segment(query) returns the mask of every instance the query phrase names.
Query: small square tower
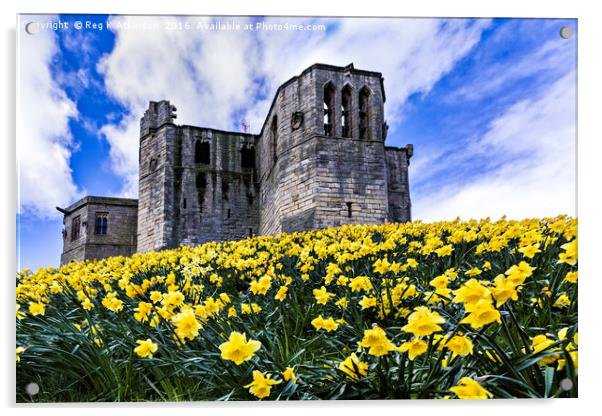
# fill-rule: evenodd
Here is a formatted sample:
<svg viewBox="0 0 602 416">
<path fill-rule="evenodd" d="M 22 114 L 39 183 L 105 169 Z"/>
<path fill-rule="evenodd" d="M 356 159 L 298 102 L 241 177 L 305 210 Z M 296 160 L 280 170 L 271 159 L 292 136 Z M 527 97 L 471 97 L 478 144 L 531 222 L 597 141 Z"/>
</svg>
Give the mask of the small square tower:
<svg viewBox="0 0 602 416">
<path fill-rule="evenodd" d="M 99 259 L 114 256 L 129 256 L 136 252 L 136 234 L 138 201 L 133 199 L 88 196 L 65 208 L 56 207 L 58 211 L 64 214 L 63 225 L 63 252 L 61 256 L 61 264 L 66 264 L 73 260 Z"/>
</svg>

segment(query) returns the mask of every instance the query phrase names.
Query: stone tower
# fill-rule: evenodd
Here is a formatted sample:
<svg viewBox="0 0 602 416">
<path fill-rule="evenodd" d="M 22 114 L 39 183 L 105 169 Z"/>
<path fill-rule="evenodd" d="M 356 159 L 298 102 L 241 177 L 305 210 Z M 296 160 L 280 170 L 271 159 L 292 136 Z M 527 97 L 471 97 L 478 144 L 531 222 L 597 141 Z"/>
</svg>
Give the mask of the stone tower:
<svg viewBox="0 0 602 416">
<path fill-rule="evenodd" d="M 260 194 L 260 234 L 298 231 L 345 224 L 376 223 L 410 220 L 410 206 L 407 170 L 412 151 L 410 146 L 403 148 L 384 147 L 387 126 L 384 120 L 385 96 L 382 73 L 355 69 L 352 64 L 344 68 L 316 63 L 278 88 L 259 138 L 258 147 Z"/>
<path fill-rule="evenodd" d="M 173 121 L 176 117 L 176 108 L 167 101 L 151 102 L 140 123 L 139 166 L 139 195 L 137 235 L 137 251 L 142 252 L 168 247 L 172 244 L 174 205 L 173 207 L 174 183 L 175 149 L 177 137 L 177 128 Z"/>
<path fill-rule="evenodd" d="M 259 186 L 256 173 L 255 149 L 257 136 L 249 134 L 223 131 L 215 129 L 183 125 L 176 126 L 173 122 L 176 108 L 167 101 L 152 102 L 141 121 L 138 241 L 138 251 L 142 252 L 165 248 L 176 247 L 182 244 L 191 245 L 228 239 L 238 239 L 258 234 L 259 228 L 259 213 L 257 197 Z"/>
</svg>

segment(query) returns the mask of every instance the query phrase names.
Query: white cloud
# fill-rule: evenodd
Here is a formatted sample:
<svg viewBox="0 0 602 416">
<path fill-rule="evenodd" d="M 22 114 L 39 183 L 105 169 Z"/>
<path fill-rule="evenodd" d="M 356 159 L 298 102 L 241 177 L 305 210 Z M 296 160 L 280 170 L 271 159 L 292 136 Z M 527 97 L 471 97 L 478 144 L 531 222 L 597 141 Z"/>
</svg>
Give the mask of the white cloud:
<svg viewBox="0 0 602 416">
<path fill-rule="evenodd" d="M 386 113 L 393 131 L 399 119 L 400 110 L 410 93 L 427 93 L 445 73 L 479 41 L 482 30 L 489 25 L 489 20 L 472 21 L 456 19 L 443 23 L 440 19 L 367 19 L 267 18 L 268 23 L 285 22 L 298 24 L 325 23 L 329 28 L 327 32 L 271 31 L 248 32 L 240 31 L 221 31 L 139 30 L 116 28 L 116 44 L 111 54 L 104 57 L 98 65 L 99 72 L 104 74 L 107 91 L 125 106 L 128 113 L 121 122 L 104 126 L 101 131 L 111 145 L 112 166 L 115 172 L 124 178 L 124 195 L 136 195 L 138 163 L 138 122 L 150 100 L 168 99 L 178 107 L 178 123 L 229 129 L 240 129 L 240 118 L 250 121 L 253 133 L 260 130 L 276 89 L 282 83 L 315 62 L 328 63 L 343 66 L 353 62 L 357 68 L 383 72 L 387 94 Z M 124 16 L 112 18 L 112 23 L 173 22 L 174 18 Z M 238 18 L 239 23 L 250 23 L 250 19 Z M 184 21 L 193 19 L 179 18 Z"/>
<path fill-rule="evenodd" d="M 73 147 L 73 141 L 68 124 L 70 118 L 76 118 L 78 113 L 75 105 L 53 80 L 48 66 L 58 50 L 53 31 L 43 31 L 31 36 L 20 30 L 18 66 L 17 151 L 18 175 L 18 193 L 19 213 L 27 213 L 46 218 L 59 216 L 54 206 L 66 206 L 80 195 L 72 176 L 69 161 Z"/>
<path fill-rule="evenodd" d="M 413 202 L 413 217 L 427 221 L 450 219 L 458 216 L 465 219 L 490 217 L 498 218 L 504 215 L 513 218 L 552 216 L 559 214 L 576 215 L 576 96 L 575 73 L 572 71 L 555 82 L 538 98 L 524 100 L 513 105 L 491 123 L 486 133 L 476 141 L 469 152 L 474 160 L 481 158 L 502 163 L 471 180 L 449 184 L 434 195 L 422 194 Z"/>
<path fill-rule="evenodd" d="M 100 129 L 100 133 L 109 139 L 110 147 L 109 151 L 111 162 L 111 168 L 123 179 L 123 187 L 121 193 L 121 197 L 137 197 L 138 191 L 138 153 L 139 131 L 139 119 L 130 113 L 119 124 L 109 124 L 104 126 Z"/>
<path fill-rule="evenodd" d="M 110 152 L 113 170 L 124 179 L 124 195 L 133 196 L 137 195 L 138 164 L 139 120 L 148 106 L 148 102 L 167 99 L 178 107 L 178 123 L 206 126 L 223 129 L 233 129 L 233 113 L 240 108 L 252 105 L 253 69 L 252 39 L 244 32 L 194 32 L 174 30 L 143 30 L 127 29 L 127 24 L 158 23 L 162 27 L 169 22 L 174 22 L 174 18 L 121 16 L 111 18 L 111 22 L 116 28 L 116 43 L 113 51 L 99 62 L 98 71 L 104 75 L 107 92 L 124 105 L 127 111 L 120 122 L 106 125 L 100 129 L 111 146 Z M 196 19 L 209 23 L 210 18 L 200 18 Z"/>
</svg>

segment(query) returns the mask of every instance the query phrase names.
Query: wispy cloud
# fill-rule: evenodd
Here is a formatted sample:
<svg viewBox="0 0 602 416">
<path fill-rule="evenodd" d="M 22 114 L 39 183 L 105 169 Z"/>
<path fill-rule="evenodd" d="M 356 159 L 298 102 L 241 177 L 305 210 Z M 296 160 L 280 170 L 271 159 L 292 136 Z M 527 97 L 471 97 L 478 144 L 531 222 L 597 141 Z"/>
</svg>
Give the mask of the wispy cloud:
<svg viewBox="0 0 602 416">
<path fill-rule="evenodd" d="M 557 33 L 561 25 L 558 21 L 533 20 L 511 20 L 500 27 L 492 38 L 481 44 L 481 51 L 475 58 L 475 64 L 468 75 L 471 83 L 464 83 L 446 96 L 446 100 L 456 105 L 460 105 L 464 102 L 478 100 L 501 93 L 509 94 L 508 87 L 518 81 L 530 78 L 529 88 L 534 90 L 542 84 L 548 85 L 550 79 L 555 79 L 576 68 L 576 48 L 570 46 L 575 40 L 566 40 L 558 36 L 551 37 L 542 44 L 538 41 L 528 46 L 524 46 L 517 42 L 516 49 L 504 54 L 499 52 L 501 44 L 505 49 L 523 36 L 527 36 L 526 32 L 530 29 L 540 31 L 547 30 L 551 33 Z M 524 89 L 516 89 L 514 93 L 524 93 Z M 515 53 L 523 48 L 520 54 Z"/>
<path fill-rule="evenodd" d="M 53 79 L 49 67 L 58 50 L 54 31 L 44 31 L 31 36 L 19 30 L 18 92 L 19 100 L 17 112 L 18 139 L 17 144 L 18 172 L 18 192 L 19 214 L 27 213 L 44 218 L 57 217 L 55 206 L 68 204 L 81 194 L 73 180 L 69 162 L 73 147 L 73 139 L 69 127 L 69 120 L 78 118 L 78 112 L 75 105 Z"/>
<path fill-rule="evenodd" d="M 428 221 L 459 217 L 466 218 L 500 217 L 504 215 L 514 218 L 554 215 L 562 213 L 576 215 L 576 162 L 575 158 L 576 134 L 576 93 L 575 72 L 571 71 L 548 87 L 540 97 L 522 100 L 509 108 L 492 122 L 486 132 L 476 140 L 472 149 L 468 154 L 472 160 L 481 158 L 491 162 L 492 168 L 472 177 L 466 177 L 443 186 L 437 191 L 429 194 L 422 192 L 414 199 L 414 217 Z"/>
</svg>

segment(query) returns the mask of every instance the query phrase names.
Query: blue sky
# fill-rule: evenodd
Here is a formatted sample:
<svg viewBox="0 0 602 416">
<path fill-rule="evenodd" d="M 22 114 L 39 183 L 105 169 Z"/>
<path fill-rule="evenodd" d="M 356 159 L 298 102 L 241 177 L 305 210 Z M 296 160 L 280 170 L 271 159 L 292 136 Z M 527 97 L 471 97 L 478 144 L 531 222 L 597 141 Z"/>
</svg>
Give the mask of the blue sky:
<svg viewBox="0 0 602 416">
<path fill-rule="evenodd" d="M 138 122 L 149 100 L 170 99 L 178 108 L 178 122 L 240 131 L 243 117 L 251 123 L 251 132 L 258 132 L 277 86 L 316 61 L 342 66 L 354 61 L 355 67 L 382 72 L 385 78 L 387 122 L 390 126 L 387 145 L 415 145 L 410 171 L 413 218 L 427 220 L 510 216 L 516 218 L 575 213 L 575 177 L 577 26 L 576 20 L 536 19 L 433 19 L 209 18 L 66 15 L 62 16 L 22 16 L 19 37 L 19 101 L 18 118 L 19 212 L 17 219 L 18 269 L 57 265 L 62 247 L 62 219 L 54 206 L 65 206 L 85 195 L 137 196 Z M 259 23 L 323 24 L 326 30 L 302 31 L 284 30 L 238 31 L 184 30 L 186 23 L 195 28 L 199 21 L 204 25 L 218 22 L 255 25 Z M 69 21 L 71 29 L 25 34 L 22 27 L 29 22 Z M 104 29 L 72 29 L 75 21 L 101 23 Z M 568 40 L 558 36 L 561 26 L 571 27 L 574 35 Z M 135 28 L 139 23 L 155 24 L 155 30 Z"/>
</svg>

